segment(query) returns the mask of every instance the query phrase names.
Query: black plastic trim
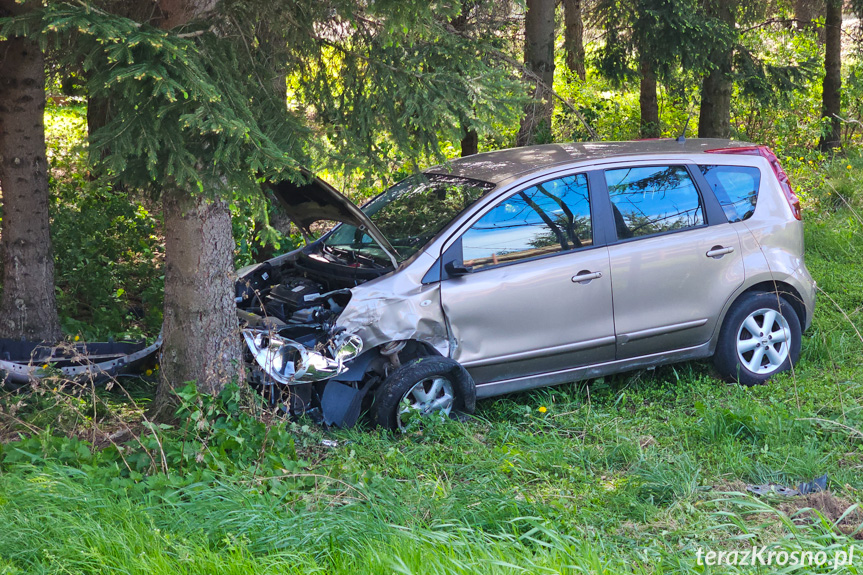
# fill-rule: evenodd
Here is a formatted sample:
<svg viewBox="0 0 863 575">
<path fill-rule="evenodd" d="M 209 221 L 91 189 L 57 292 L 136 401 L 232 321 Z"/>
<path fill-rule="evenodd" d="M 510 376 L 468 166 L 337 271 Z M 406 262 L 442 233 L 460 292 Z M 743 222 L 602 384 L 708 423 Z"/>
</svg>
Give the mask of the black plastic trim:
<svg viewBox="0 0 863 575">
<path fill-rule="evenodd" d="M 612 208 L 606 180 L 604 174 L 606 170 L 592 170 L 587 172 L 590 201 L 593 220 L 594 238 L 594 246 L 608 245 L 617 241 L 616 229 L 614 223 Z"/>
<path fill-rule="evenodd" d="M 429 269 L 423 277 L 421 281 L 422 284 L 429 284 L 441 281 L 442 277 L 442 268 L 441 259 L 443 258 L 438 258 L 434 263 Z"/>
<path fill-rule="evenodd" d="M 693 164 L 686 164 L 685 166 L 690 174 L 690 176 L 699 192 L 703 202 L 706 220 L 709 226 L 728 223 L 727 217 L 722 207 L 702 173 L 699 165 Z"/>
</svg>

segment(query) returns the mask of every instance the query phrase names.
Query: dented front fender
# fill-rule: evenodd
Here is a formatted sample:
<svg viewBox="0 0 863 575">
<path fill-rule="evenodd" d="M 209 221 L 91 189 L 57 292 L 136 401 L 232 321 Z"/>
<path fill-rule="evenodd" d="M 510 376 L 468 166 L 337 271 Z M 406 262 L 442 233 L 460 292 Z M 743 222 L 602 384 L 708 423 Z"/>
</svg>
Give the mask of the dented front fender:
<svg viewBox="0 0 863 575">
<path fill-rule="evenodd" d="M 337 325 L 361 337 L 366 350 L 394 341 L 413 340 L 429 344 L 444 356 L 448 356 L 450 348 L 449 335 L 441 305 L 439 282 L 423 284 L 422 277 L 435 260 L 430 256 L 423 254 L 407 268 L 393 274 L 379 278 L 351 289 L 352 298 L 337 320 Z"/>
</svg>

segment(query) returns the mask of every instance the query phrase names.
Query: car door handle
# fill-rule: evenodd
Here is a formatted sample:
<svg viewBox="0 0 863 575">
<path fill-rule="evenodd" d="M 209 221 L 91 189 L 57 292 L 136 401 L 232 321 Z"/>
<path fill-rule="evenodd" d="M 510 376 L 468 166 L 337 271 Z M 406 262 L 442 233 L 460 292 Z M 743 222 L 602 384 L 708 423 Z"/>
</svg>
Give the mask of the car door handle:
<svg viewBox="0 0 863 575">
<path fill-rule="evenodd" d="M 576 275 L 571 278 L 572 282 L 579 283 L 586 283 L 595 279 L 598 279 L 602 277 L 602 272 L 591 272 L 587 270 L 583 270 Z"/>
<path fill-rule="evenodd" d="M 706 256 L 712 258 L 718 259 L 727 254 L 734 252 L 734 247 L 713 246 L 710 250 L 706 252 Z"/>
</svg>

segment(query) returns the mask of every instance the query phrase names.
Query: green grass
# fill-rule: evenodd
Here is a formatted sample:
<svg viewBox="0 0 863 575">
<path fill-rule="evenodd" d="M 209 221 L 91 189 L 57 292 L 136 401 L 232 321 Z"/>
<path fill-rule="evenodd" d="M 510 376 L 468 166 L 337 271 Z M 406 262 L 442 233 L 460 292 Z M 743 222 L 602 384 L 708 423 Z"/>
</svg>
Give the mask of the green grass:
<svg viewBox="0 0 863 575">
<path fill-rule="evenodd" d="M 131 474 L 120 459 L 76 441 L 51 439 L 52 432 L 88 434 L 93 421 L 62 414 L 71 403 L 50 400 L 50 394 L 18 408 L 18 419 L 49 430 L 28 441 L 6 443 L 0 456 L 0 573 L 703 573 L 694 556 L 697 548 L 724 550 L 764 544 L 815 551 L 850 545 L 861 516 L 834 523 L 845 509 L 861 501 L 863 457 L 863 345 L 856 331 L 863 330 L 863 225 L 848 211 L 806 215 L 807 265 L 822 289 L 814 324 L 804 339 L 802 358 L 794 374 L 781 375 L 768 385 L 747 389 L 718 381 L 709 362 L 693 362 L 480 401 L 475 417 L 467 422 L 443 422 L 400 436 L 369 428 L 326 432 L 311 426 L 271 427 L 238 419 L 233 426 L 217 422 L 194 438 L 169 429 L 159 432 L 171 471 L 166 475 L 142 457 L 139 470 Z M 829 472 L 830 501 L 762 499 L 741 492 L 745 483 L 795 483 Z M 138 413 L 116 392 L 102 392 L 99 396 L 128 415 Z M 261 446 L 286 457 L 260 464 Z M 131 468 L 140 449 L 133 443 L 123 451 Z M 160 451 L 146 431 L 142 436 L 151 454 Z M 857 565 L 830 572 L 863 572 L 863 557 Z M 20 398 L 6 398 L 2 404 L 5 415 Z M 826 517 L 799 509 L 818 504 Z M 774 572 L 769 568 L 747 567 L 738 572 Z M 321 447 L 323 438 L 337 440 L 336 448 Z"/>
</svg>

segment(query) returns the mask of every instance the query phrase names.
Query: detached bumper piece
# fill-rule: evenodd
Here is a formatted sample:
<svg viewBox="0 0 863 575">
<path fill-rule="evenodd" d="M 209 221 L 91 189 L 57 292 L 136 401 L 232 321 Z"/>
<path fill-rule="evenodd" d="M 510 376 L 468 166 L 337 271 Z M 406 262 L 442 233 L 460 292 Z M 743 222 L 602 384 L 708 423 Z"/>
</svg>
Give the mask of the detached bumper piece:
<svg viewBox="0 0 863 575">
<path fill-rule="evenodd" d="M 57 370 L 67 379 L 102 383 L 111 377 L 122 374 L 140 371 L 151 362 L 162 343 L 160 336 L 153 344 L 148 346 L 143 342 L 106 342 L 71 344 L 61 344 L 57 346 L 47 346 L 40 343 L 6 339 L 0 339 L 0 386 L 13 390 L 37 381 Z"/>
</svg>

